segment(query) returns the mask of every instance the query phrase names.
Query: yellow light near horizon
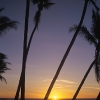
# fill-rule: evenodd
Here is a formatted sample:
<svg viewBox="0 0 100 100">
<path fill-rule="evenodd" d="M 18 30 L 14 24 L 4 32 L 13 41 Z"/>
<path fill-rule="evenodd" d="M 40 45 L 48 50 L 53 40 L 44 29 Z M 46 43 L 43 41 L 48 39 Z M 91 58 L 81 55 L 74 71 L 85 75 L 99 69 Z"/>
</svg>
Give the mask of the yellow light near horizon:
<svg viewBox="0 0 100 100">
<path fill-rule="evenodd" d="M 54 99 L 56 100 L 57 98 L 57 96 L 53 96 Z"/>
</svg>

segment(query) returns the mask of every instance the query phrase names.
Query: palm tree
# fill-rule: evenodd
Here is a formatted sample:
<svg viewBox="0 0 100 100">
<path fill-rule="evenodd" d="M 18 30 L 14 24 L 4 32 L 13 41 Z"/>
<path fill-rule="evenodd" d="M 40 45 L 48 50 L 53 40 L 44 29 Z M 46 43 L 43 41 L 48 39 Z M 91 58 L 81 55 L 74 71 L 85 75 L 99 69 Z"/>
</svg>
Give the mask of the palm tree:
<svg viewBox="0 0 100 100">
<path fill-rule="evenodd" d="M 6 70 L 10 70 L 7 66 L 7 64 L 11 64 L 5 61 L 7 58 L 7 56 L 5 54 L 1 53 L 0 54 L 0 79 L 1 81 L 4 80 L 6 84 L 7 84 L 7 83 L 6 79 L 2 76 L 3 72 L 4 74 Z"/>
<path fill-rule="evenodd" d="M 93 9 L 92 14 L 92 20 L 91 33 L 89 32 L 85 26 L 82 26 L 79 33 L 81 33 L 79 35 L 83 36 L 90 44 L 94 44 L 95 48 L 96 48 L 95 51 L 95 58 L 93 62 L 91 64 L 83 78 L 77 90 L 74 95 L 72 100 L 76 100 L 76 98 L 79 92 L 87 77 L 89 73 L 93 66 L 95 66 L 95 74 L 97 82 L 100 83 L 100 16 L 97 11 L 96 14 Z M 75 26 L 70 28 L 70 32 L 73 31 L 75 31 L 76 30 L 78 26 L 77 25 L 73 25 Z"/>
<path fill-rule="evenodd" d="M 4 33 L 5 33 L 11 29 L 17 29 L 17 23 L 19 22 L 15 21 L 12 21 L 9 17 L 5 16 L 0 16 L 0 36 L 4 35 Z M 6 79 L 2 76 L 3 72 L 4 74 L 6 70 L 11 70 L 6 66 L 11 63 L 4 61 L 8 58 L 7 57 L 5 54 L 1 53 L 0 54 L 0 78 L 1 82 L 2 80 L 6 81 L 4 82 L 7 83 Z M 5 8 L 0 8 L 0 14 L 4 9 Z"/>
<path fill-rule="evenodd" d="M 61 68 L 62 68 L 65 61 L 71 49 L 71 48 L 73 45 L 78 34 L 84 19 L 87 8 L 89 2 L 91 2 L 97 10 L 99 9 L 96 5 L 96 3 L 92 0 L 84 0 L 85 2 L 82 14 L 81 19 L 78 26 L 72 39 L 67 49 L 67 50 L 64 55 L 57 70 L 55 75 L 50 85 L 44 98 L 44 100 L 47 100 L 53 87 L 56 80 L 61 70 Z"/>
<path fill-rule="evenodd" d="M 15 99 L 13 100 L 18 100 L 19 92 L 21 87 L 21 100 L 24 100 L 25 98 L 25 75 L 26 63 L 28 54 L 32 40 L 33 36 L 35 32 L 38 27 L 40 20 L 41 15 L 41 11 L 44 9 L 47 9 L 55 3 L 51 3 L 50 1 L 52 0 L 31 0 L 32 2 L 33 4 L 37 4 L 38 8 L 38 10 L 35 15 L 34 19 L 35 25 L 30 37 L 28 43 L 27 41 L 27 37 L 28 25 L 29 11 L 29 5 L 30 3 L 29 2 L 30 0 L 27 0 L 26 5 L 26 18 L 24 18 L 28 20 L 26 21 L 25 19 L 26 24 L 25 22 L 25 29 L 27 29 L 23 32 L 26 33 L 24 35 L 24 39 L 23 54 L 23 59 L 22 66 L 22 70 L 18 86 L 17 91 L 15 97 Z"/>
<path fill-rule="evenodd" d="M 22 79 L 23 78 L 22 75 L 23 75 L 23 70 L 25 69 L 25 66 L 26 66 L 26 58 L 25 58 L 25 55 L 26 55 L 26 48 L 27 48 L 27 33 L 28 33 L 29 7 L 30 7 L 30 0 L 26 0 L 26 12 L 25 11 L 24 42 L 23 42 L 23 61 L 22 61 L 22 71 L 20 77 L 19 83 L 17 88 L 17 90 L 15 95 L 14 100 L 18 100 L 20 89 L 22 87 L 22 82 L 23 80 Z M 21 98 L 24 98 L 24 93 L 21 93 Z M 23 89 L 23 91 L 25 91 L 25 88 L 24 87 L 25 85 L 23 87 L 22 89 Z M 23 97 L 22 97 L 22 94 L 23 94 Z M 25 82 L 25 81 L 24 82 Z M 25 83 L 24 83 L 25 84 Z M 24 100 L 24 99 L 23 100 Z"/>
<path fill-rule="evenodd" d="M 33 36 L 36 30 L 36 27 L 37 29 L 40 21 L 41 13 L 41 11 L 44 9 L 49 9 L 54 3 L 51 2 L 51 0 L 31 0 L 33 4 L 37 4 L 38 8 L 38 10 L 35 15 L 34 18 L 35 25 L 30 37 L 27 48 L 27 54 L 25 55 L 29 55 L 28 54 L 30 47 Z"/>
</svg>

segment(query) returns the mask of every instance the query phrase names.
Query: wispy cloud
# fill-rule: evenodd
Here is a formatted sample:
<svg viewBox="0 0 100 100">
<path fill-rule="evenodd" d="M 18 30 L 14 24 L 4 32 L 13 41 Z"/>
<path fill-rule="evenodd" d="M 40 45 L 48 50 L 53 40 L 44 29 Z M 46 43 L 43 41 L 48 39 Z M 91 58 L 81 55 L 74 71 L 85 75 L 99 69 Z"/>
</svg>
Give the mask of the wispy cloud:
<svg viewBox="0 0 100 100">
<path fill-rule="evenodd" d="M 83 87 L 86 88 L 95 89 L 100 90 L 100 88 L 92 87 Z"/>
<path fill-rule="evenodd" d="M 64 83 L 73 84 L 77 84 L 77 83 L 72 81 L 66 80 L 57 80 L 55 81 Z M 51 81 L 51 79 L 44 79 L 43 81 L 47 82 L 45 81 Z"/>
<path fill-rule="evenodd" d="M 57 80 L 57 82 L 61 82 L 71 84 L 77 84 L 77 83 L 72 81 L 66 80 Z"/>
<path fill-rule="evenodd" d="M 64 88 L 62 87 L 58 86 L 60 87 L 56 86 L 55 88 Z"/>
<path fill-rule="evenodd" d="M 62 91 L 69 92 L 75 92 L 75 90 L 71 90 L 65 89 Z"/>
<path fill-rule="evenodd" d="M 50 79 L 44 79 L 43 81 L 45 82 L 50 81 L 52 80 Z"/>
</svg>

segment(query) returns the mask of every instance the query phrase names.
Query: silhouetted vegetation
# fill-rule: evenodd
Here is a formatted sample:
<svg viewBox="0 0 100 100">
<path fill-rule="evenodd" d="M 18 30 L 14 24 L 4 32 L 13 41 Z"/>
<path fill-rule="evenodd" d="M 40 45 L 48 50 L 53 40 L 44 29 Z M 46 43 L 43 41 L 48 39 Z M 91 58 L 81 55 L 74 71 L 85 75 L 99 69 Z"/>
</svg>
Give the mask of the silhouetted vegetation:
<svg viewBox="0 0 100 100">
<path fill-rule="evenodd" d="M 5 81 L 5 83 L 7 83 L 6 79 L 2 76 L 3 72 L 4 74 L 6 70 L 11 70 L 6 66 L 11 63 L 4 61 L 8 58 L 7 57 L 5 54 L 1 53 L 0 54 L 0 79 L 1 81 Z"/>
<path fill-rule="evenodd" d="M 94 44 L 95 48 L 96 48 L 95 51 L 95 59 L 91 64 L 84 77 L 77 90 L 75 94 L 75 97 L 77 97 L 78 93 L 80 90 L 89 73 L 93 66 L 95 66 L 95 74 L 97 82 L 100 83 L 100 16 L 98 12 L 99 11 L 95 12 L 93 9 L 92 14 L 92 19 L 91 32 L 87 30 L 87 29 L 84 25 L 80 28 L 80 32 L 79 33 L 81 34 L 78 34 L 85 38 L 86 42 L 87 41 L 89 42 L 87 43 Z M 75 31 L 76 30 L 78 26 L 77 25 L 73 25 L 75 26 L 70 28 L 70 32 L 73 31 Z"/>
<path fill-rule="evenodd" d="M 14 100 L 18 100 L 20 89 L 21 87 L 21 100 L 25 100 L 25 75 L 26 63 L 28 54 L 32 40 L 33 36 L 35 32 L 38 27 L 39 21 L 40 23 L 41 12 L 43 9 L 47 9 L 55 3 L 51 3 L 50 1 L 52 0 L 31 0 L 34 5 L 37 5 L 38 9 L 38 10 L 35 15 L 34 19 L 35 25 L 30 37 L 28 42 L 27 43 L 28 26 L 29 12 L 30 1 L 28 0 L 26 0 L 26 8 L 25 23 L 24 37 L 23 52 L 23 57 L 22 70 L 18 86 L 16 94 Z"/>
<path fill-rule="evenodd" d="M 71 49 L 71 47 L 72 47 L 79 32 L 84 19 L 87 8 L 89 2 L 93 4 L 97 11 L 99 10 L 99 9 L 94 1 L 95 0 L 84 0 L 85 2 L 82 14 L 81 19 L 76 30 L 75 29 L 75 33 L 67 49 L 67 50 L 64 55 L 57 70 L 55 75 L 49 87 L 45 97 L 44 100 L 47 100 L 51 91 L 58 76 L 60 72 L 67 57 Z M 76 97 L 77 96 L 73 97 L 73 100 L 77 99 L 76 98 Z"/>
<path fill-rule="evenodd" d="M 84 5 L 81 17 L 78 25 L 74 25 L 74 26 L 70 28 L 70 32 L 73 31 L 75 31 L 74 36 L 73 36 L 71 41 L 62 59 L 54 76 L 52 81 L 51 82 L 45 95 L 44 100 L 48 100 L 49 96 L 56 81 L 65 62 L 66 58 L 67 58 L 70 51 L 78 35 L 81 35 L 88 43 L 93 44 L 94 44 L 95 48 L 95 58 L 93 62 L 91 64 L 82 80 L 72 100 L 76 100 L 76 98 L 89 73 L 93 66 L 95 66 L 95 74 L 97 82 L 100 83 L 100 21 L 99 8 L 96 4 L 94 0 L 84 0 Z M 55 4 L 50 1 L 52 0 L 30 0 L 26 0 L 25 21 L 24 30 L 24 35 L 23 50 L 22 67 L 22 69 L 18 85 L 14 100 L 18 100 L 20 91 L 21 93 L 21 100 L 25 100 L 25 77 L 26 63 L 29 51 L 32 41 L 34 34 L 36 30 L 37 29 L 38 29 L 41 18 L 41 14 L 44 9 L 48 9 Z M 4 35 L 5 33 L 11 29 L 17 29 L 17 25 L 18 23 L 17 21 L 13 21 L 9 18 L 6 16 L 0 16 L 0 36 Z M 96 13 L 93 9 L 92 14 L 92 22 L 91 31 L 87 31 L 89 30 L 83 25 L 82 25 L 84 20 L 87 9 L 89 3 L 93 3 L 92 4 L 96 10 Z M 32 31 L 28 41 L 28 25 L 29 17 L 30 5 L 30 1 L 31 1 L 32 4 L 37 6 L 38 10 L 37 10 L 33 19 L 34 19 L 34 27 Z M 0 54 L 0 79 L 2 82 L 2 80 L 6 82 L 4 83 L 7 83 L 6 79 L 2 76 L 3 72 L 4 74 L 6 70 L 11 70 L 6 66 L 11 63 L 7 62 L 6 63 L 7 57 L 5 54 L 1 53 Z M 0 13 L 5 9 L 3 8 L 1 8 L 0 11 Z"/>
<path fill-rule="evenodd" d="M 0 37 L 4 35 L 5 33 L 11 29 L 17 29 L 17 23 L 19 22 L 15 21 L 12 21 L 9 17 L 5 16 L 0 16 Z M 1 82 L 2 80 L 6 81 L 4 82 L 7 83 L 6 79 L 2 76 L 3 72 L 4 74 L 6 70 L 11 70 L 6 66 L 11 63 L 4 61 L 8 58 L 7 57 L 5 54 L 1 53 L 0 54 L 0 78 Z M 5 8 L 0 8 L 0 14 L 4 9 Z"/>
<path fill-rule="evenodd" d="M 61 61 L 59 66 L 53 79 L 49 87 L 45 97 L 44 100 L 47 100 L 51 91 L 58 76 L 60 72 L 67 57 L 74 43 L 79 32 L 84 19 L 87 8 L 89 2 L 93 2 L 92 3 L 98 11 L 99 8 L 95 5 L 97 4 L 92 0 L 84 0 L 85 2 L 83 9 L 83 10 L 82 14 L 81 19 L 76 30 L 75 29 L 75 33 L 66 51 Z"/>
</svg>

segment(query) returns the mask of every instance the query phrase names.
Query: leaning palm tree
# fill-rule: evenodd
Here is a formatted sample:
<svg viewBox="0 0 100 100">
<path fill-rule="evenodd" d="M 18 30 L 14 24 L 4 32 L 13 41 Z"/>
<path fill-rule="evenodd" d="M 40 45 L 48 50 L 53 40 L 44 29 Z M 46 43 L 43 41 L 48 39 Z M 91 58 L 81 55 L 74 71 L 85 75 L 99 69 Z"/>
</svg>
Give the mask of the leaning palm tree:
<svg viewBox="0 0 100 100">
<path fill-rule="evenodd" d="M 63 57 L 58 68 L 54 77 L 50 85 L 44 98 L 44 100 L 47 100 L 53 87 L 56 80 L 61 70 L 68 55 L 73 45 L 78 34 L 84 19 L 87 8 L 89 2 L 91 2 L 97 10 L 99 9 L 96 5 L 96 3 L 92 0 L 84 0 L 85 2 L 83 9 L 83 10 L 82 14 L 81 19 L 78 26 L 72 39 Z"/>
<path fill-rule="evenodd" d="M 18 86 L 17 91 L 15 97 L 15 99 L 13 100 L 18 100 L 20 88 L 21 88 L 21 100 L 24 100 L 25 98 L 25 74 L 26 64 L 27 58 L 29 51 L 33 36 L 35 32 L 38 27 L 40 20 L 41 15 L 41 11 L 44 9 L 47 9 L 55 3 L 51 3 L 50 1 L 52 0 L 31 0 L 32 2 L 34 4 L 38 6 L 38 10 L 35 15 L 34 19 L 35 25 L 30 37 L 28 43 L 27 41 L 27 37 L 28 25 L 29 11 L 29 5 L 30 3 L 29 2 L 30 0 L 27 0 L 26 5 L 26 19 L 25 17 L 26 21 L 25 19 L 26 24 L 25 22 L 25 28 L 26 30 L 24 32 L 24 39 L 23 54 L 23 59 L 22 66 L 22 70 Z"/>
<path fill-rule="evenodd" d="M 72 100 L 76 100 L 76 98 L 79 92 L 87 77 L 89 73 L 93 66 L 95 67 L 95 75 L 98 83 L 100 83 L 100 14 L 99 16 L 98 12 L 94 12 L 94 9 L 92 12 L 92 20 L 91 33 L 89 32 L 85 26 L 82 26 L 79 33 L 81 33 L 79 35 L 83 36 L 90 44 L 94 44 L 95 48 L 96 48 L 95 51 L 95 58 L 93 62 L 91 64 L 83 78 L 77 90 L 74 95 Z M 79 27 L 77 25 L 73 25 L 75 26 L 70 28 L 70 32 L 73 31 L 74 31 Z"/>
<path fill-rule="evenodd" d="M 17 29 L 17 23 L 19 22 L 15 21 L 12 21 L 9 17 L 5 16 L 0 16 L 0 38 L 3 34 L 4 36 L 4 32 L 5 33 L 11 29 Z M 9 64 L 11 64 L 5 61 L 7 58 L 7 56 L 5 54 L 1 53 L 0 54 L 0 78 L 1 82 L 2 80 L 6 81 L 4 82 L 7 83 L 6 79 L 2 76 L 3 72 L 4 74 L 6 70 L 8 70 L 10 69 L 6 66 Z M 0 14 L 4 9 L 5 8 L 0 8 Z"/>
</svg>

